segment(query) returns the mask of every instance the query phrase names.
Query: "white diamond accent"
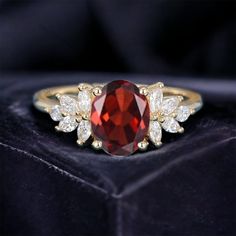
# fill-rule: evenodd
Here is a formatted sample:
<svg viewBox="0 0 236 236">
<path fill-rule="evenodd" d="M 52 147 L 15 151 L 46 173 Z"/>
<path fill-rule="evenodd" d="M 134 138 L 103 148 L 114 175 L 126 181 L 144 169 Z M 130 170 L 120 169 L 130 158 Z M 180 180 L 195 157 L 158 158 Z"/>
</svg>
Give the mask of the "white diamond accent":
<svg viewBox="0 0 236 236">
<path fill-rule="evenodd" d="M 91 99 L 90 92 L 87 90 L 83 90 L 78 93 L 78 108 L 80 112 L 85 113 L 89 113 L 91 109 Z"/>
<path fill-rule="evenodd" d="M 63 119 L 63 117 L 60 110 L 60 106 L 58 105 L 56 105 L 52 107 L 49 113 L 52 119 L 53 120 L 55 121 L 59 121 Z"/>
<path fill-rule="evenodd" d="M 75 117 L 71 116 L 66 116 L 68 117 L 64 117 L 59 123 L 59 130 L 63 131 L 64 132 L 71 132 L 76 129 L 77 125 L 78 127 L 78 122 L 77 124 Z"/>
<path fill-rule="evenodd" d="M 59 98 L 61 106 L 61 108 L 60 109 L 63 114 L 68 115 L 75 115 L 77 111 L 78 107 L 77 106 L 77 101 L 69 96 L 68 95 L 64 95 Z"/>
<path fill-rule="evenodd" d="M 161 89 L 155 89 L 151 91 L 150 90 L 149 97 L 150 109 L 151 113 L 155 113 L 159 111 L 162 101 L 163 97 L 163 93 Z"/>
<path fill-rule="evenodd" d="M 78 139 L 80 141 L 83 143 L 87 141 L 91 134 L 91 124 L 90 122 L 86 120 L 82 120 L 79 124 L 77 131 Z"/>
<path fill-rule="evenodd" d="M 177 121 L 182 122 L 186 121 L 190 115 L 191 111 L 190 113 L 190 110 L 188 106 L 180 106 L 177 110 L 177 114 L 176 119 Z"/>
<path fill-rule="evenodd" d="M 179 104 L 179 100 L 178 97 L 174 97 L 174 96 L 172 97 L 168 97 L 164 98 L 164 99 L 161 106 L 161 112 L 162 112 L 164 116 L 168 116 L 170 114 L 175 111 Z"/>
<path fill-rule="evenodd" d="M 177 133 L 179 131 L 180 127 L 179 123 L 173 118 L 171 117 L 166 117 L 163 123 L 162 124 L 163 129 L 168 132 L 173 133 Z"/>
<path fill-rule="evenodd" d="M 162 130 L 160 125 L 158 121 L 151 121 L 149 127 L 149 137 L 151 141 L 155 144 L 157 144 L 161 141 L 162 135 Z"/>
</svg>

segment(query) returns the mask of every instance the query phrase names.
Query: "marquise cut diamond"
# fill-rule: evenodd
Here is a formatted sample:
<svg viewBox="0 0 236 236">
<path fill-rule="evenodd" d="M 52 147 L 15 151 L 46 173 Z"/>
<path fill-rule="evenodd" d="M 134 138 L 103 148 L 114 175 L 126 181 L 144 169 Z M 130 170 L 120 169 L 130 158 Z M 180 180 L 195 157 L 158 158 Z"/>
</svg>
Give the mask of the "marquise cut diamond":
<svg viewBox="0 0 236 236">
<path fill-rule="evenodd" d="M 173 133 L 177 133 L 179 131 L 180 127 L 179 123 L 172 117 L 166 117 L 163 123 L 162 124 L 163 129 L 168 132 Z"/>
<path fill-rule="evenodd" d="M 63 119 L 63 117 L 61 113 L 60 106 L 58 105 L 56 105 L 52 107 L 49 113 L 52 119 L 52 120 L 57 121 L 59 121 Z"/>
<path fill-rule="evenodd" d="M 188 106 L 180 106 L 179 108 L 178 106 L 176 120 L 180 122 L 183 122 L 187 120 L 190 115 L 191 111 L 190 113 L 190 110 Z"/>
<path fill-rule="evenodd" d="M 149 137 L 152 142 L 156 145 L 159 143 L 160 143 L 162 136 L 162 130 L 160 125 L 158 121 L 151 121 L 149 127 Z"/>
<path fill-rule="evenodd" d="M 78 108 L 80 112 L 85 113 L 89 113 L 91 110 L 91 96 L 89 91 L 87 90 L 83 90 L 78 93 Z"/>
<path fill-rule="evenodd" d="M 71 132 L 75 130 L 77 128 L 78 124 L 75 117 L 71 116 L 67 116 L 63 118 L 59 123 L 59 129 L 64 132 Z"/>
<path fill-rule="evenodd" d="M 86 120 L 83 120 L 79 123 L 77 131 L 78 140 L 82 142 L 83 143 L 87 141 L 91 134 L 91 124 L 90 122 Z"/>
<path fill-rule="evenodd" d="M 59 99 L 61 106 L 61 108 L 60 109 L 63 114 L 68 115 L 75 115 L 77 111 L 78 107 L 77 106 L 77 101 L 73 98 L 69 97 L 71 96 L 64 95 L 59 98 Z"/>
<path fill-rule="evenodd" d="M 150 91 L 149 96 L 149 101 L 150 111 L 153 113 L 155 113 L 159 111 L 162 101 L 163 97 L 163 93 L 161 89 L 157 88 L 158 89 L 152 89 L 154 90 Z"/>
<path fill-rule="evenodd" d="M 167 116 L 176 110 L 179 104 L 179 100 L 178 97 L 174 97 L 174 96 L 172 97 L 167 97 L 163 100 L 161 108 L 161 113 L 162 111 L 163 115 Z"/>
</svg>

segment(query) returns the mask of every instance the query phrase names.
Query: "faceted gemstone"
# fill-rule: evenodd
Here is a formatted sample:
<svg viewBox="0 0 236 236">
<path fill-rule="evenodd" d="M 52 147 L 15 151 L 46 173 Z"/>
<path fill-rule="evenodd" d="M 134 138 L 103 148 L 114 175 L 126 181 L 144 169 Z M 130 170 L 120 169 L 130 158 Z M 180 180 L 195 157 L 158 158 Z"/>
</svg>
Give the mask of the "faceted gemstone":
<svg viewBox="0 0 236 236">
<path fill-rule="evenodd" d="M 63 119 L 63 117 L 60 110 L 60 106 L 58 105 L 56 105 L 52 107 L 50 112 L 49 113 L 52 119 L 52 120 L 56 121 L 59 121 Z"/>
<path fill-rule="evenodd" d="M 173 133 L 177 133 L 180 128 L 180 126 L 178 122 L 172 117 L 165 117 L 165 119 L 163 123 L 162 124 L 163 129 L 168 132 Z"/>
<path fill-rule="evenodd" d="M 180 106 L 177 110 L 177 115 L 176 120 L 180 122 L 183 122 L 187 120 L 190 115 L 190 110 L 188 106 Z"/>
<path fill-rule="evenodd" d="M 63 95 L 59 98 L 61 107 L 60 108 L 61 112 L 65 115 L 75 115 L 77 111 L 78 107 L 77 106 L 77 102 L 74 98 L 70 98 L 72 97 L 65 95 Z"/>
<path fill-rule="evenodd" d="M 80 121 L 80 122 L 78 126 L 77 132 L 78 140 L 82 142 L 83 143 L 87 141 L 91 134 L 91 125 L 90 121 L 84 120 Z"/>
<path fill-rule="evenodd" d="M 170 114 L 176 110 L 179 104 L 179 100 L 178 97 L 174 96 L 172 97 L 166 97 L 163 101 L 161 106 L 161 110 L 163 114 L 164 115 L 166 116 Z"/>
<path fill-rule="evenodd" d="M 79 111 L 86 114 L 90 112 L 91 106 L 91 99 L 90 92 L 87 90 L 83 90 L 78 93 L 78 107 Z"/>
<path fill-rule="evenodd" d="M 110 83 L 103 87 L 101 95 L 96 97 L 92 103 L 91 120 L 93 134 L 97 140 L 102 141 L 103 149 L 110 154 L 120 156 L 126 156 L 131 154 L 138 149 L 138 143 L 144 139 L 148 132 L 150 116 L 150 112 L 148 102 L 145 96 L 140 94 L 138 87 L 134 84 L 128 81 L 118 80 Z"/>
<path fill-rule="evenodd" d="M 59 123 L 59 129 L 64 132 L 71 132 L 75 130 L 77 128 L 78 124 L 76 121 L 75 117 L 71 116 L 67 116 L 63 118 Z"/>
</svg>

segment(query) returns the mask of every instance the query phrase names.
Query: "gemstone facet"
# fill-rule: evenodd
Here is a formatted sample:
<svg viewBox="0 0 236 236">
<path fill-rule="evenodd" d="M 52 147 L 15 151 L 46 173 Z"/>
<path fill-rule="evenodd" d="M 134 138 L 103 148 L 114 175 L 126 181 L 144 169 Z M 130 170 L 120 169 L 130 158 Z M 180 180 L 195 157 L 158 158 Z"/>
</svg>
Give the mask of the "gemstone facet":
<svg viewBox="0 0 236 236">
<path fill-rule="evenodd" d="M 136 85 L 127 81 L 119 80 L 109 83 L 103 87 L 101 95 L 95 97 L 92 104 L 91 119 L 92 131 L 95 139 L 102 141 L 102 146 L 105 151 L 113 155 L 120 156 L 126 156 L 131 154 L 138 149 L 138 143 L 144 140 L 148 132 L 150 116 L 150 111 L 148 102 L 146 97 L 140 94 L 139 89 Z"/>
</svg>

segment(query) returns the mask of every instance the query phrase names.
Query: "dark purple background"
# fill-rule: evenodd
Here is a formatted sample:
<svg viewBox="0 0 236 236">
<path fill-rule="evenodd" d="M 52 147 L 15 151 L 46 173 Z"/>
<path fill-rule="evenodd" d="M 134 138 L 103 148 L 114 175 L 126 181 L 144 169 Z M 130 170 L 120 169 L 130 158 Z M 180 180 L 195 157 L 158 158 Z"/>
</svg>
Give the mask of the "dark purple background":
<svg viewBox="0 0 236 236">
<path fill-rule="evenodd" d="M 15 70 L 63 70 L 133 72 L 164 74 L 219 76 L 236 76 L 235 10 L 235 1 L 231 0 L 119 0 L 38 0 L 31 1 L 27 0 L 0 0 L 0 69 Z"/>
<path fill-rule="evenodd" d="M 0 0 L 0 236 L 66 236 L 236 236 L 236 112 L 235 1 L 197 0 L 74 0 Z M 48 115 L 37 111 L 32 104 L 32 95 L 39 89 L 51 86 L 83 82 L 104 82 L 117 79 L 126 79 L 134 82 L 151 83 L 162 81 L 168 85 L 190 88 L 203 94 L 204 105 L 203 109 L 184 123 L 185 133 L 181 135 L 170 135 L 164 133 L 162 149 L 156 150 L 151 144 L 148 152 L 135 154 L 126 158 L 112 158 L 102 152 L 96 152 L 89 147 L 79 148 L 76 144 L 76 134 L 59 134 L 54 131 L 55 122 L 51 121 Z"/>
</svg>

